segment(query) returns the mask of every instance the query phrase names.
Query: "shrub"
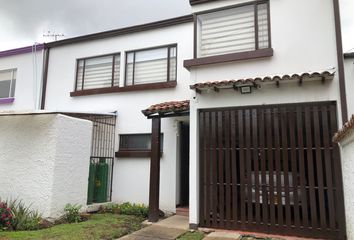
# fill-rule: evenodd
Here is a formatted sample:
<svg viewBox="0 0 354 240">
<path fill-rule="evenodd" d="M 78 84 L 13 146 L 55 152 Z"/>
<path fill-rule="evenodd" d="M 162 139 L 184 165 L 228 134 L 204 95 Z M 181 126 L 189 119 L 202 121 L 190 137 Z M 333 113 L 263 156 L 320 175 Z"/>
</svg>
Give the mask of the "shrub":
<svg viewBox="0 0 354 240">
<path fill-rule="evenodd" d="M 109 204 L 103 207 L 103 212 L 118 213 L 124 215 L 131 215 L 140 216 L 146 218 L 148 215 L 148 209 L 145 205 L 141 204 L 132 204 L 128 202 L 121 204 Z"/>
<path fill-rule="evenodd" d="M 41 215 L 37 211 L 31 210 L 30 206 L 31 205 L 27 206 L 20 200 L 16 199 L 17 200 L 10 200 L 1 204 L 4 206 L 8 206 L 12 214 L 11 223 L 11 228 L 7 228 L 7 229 L 18 230 L 18 231 L 23 230 L 36 230 L 40 228 L 41 219 Z"/>
<path fill-rule="evenodd" d="M 13 213 L 9 207 L 8 208 L 7 203 L 3 202 L 0 202 L 0 230 L 6 230 L 11 229 L 13 228 L 14 218 Z"/>
<path fill-rule="evenodd" d="M 66 211 L 65 216 L 66 220 L 70 223 L 76 223 L 81 221 L 81 216 L 80 218 L 79 210 L 80 210 L 82 206 L 81 205 L 73 204 L 75 205 L 67 204 L 64 209 L 65 213 Z"/>
</svg>

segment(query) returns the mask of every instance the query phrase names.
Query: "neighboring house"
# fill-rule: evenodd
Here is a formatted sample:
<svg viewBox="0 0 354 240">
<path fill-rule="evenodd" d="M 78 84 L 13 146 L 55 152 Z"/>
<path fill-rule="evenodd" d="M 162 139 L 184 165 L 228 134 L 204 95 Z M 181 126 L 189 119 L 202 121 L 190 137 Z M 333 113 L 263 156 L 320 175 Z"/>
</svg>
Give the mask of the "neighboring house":
<svg viewBox="0 0 354 240">
<path fill-rule="evenodd" d="M 344 56 L 345 73 L 346 81 L 347 96 L 348 108 L 348 113 L 350 114 L 354 114 L 354 95 L 352 94 L 354 91 L 354 52 L 350 52 L 352 53 L 345 53 Z"/>
<path fill-rule="evenodd" d="M 42 73 L 43 59 L 43 52 L 44 44 L 34 44 L 36 45 L 11 50 L 0 52 L 0 111 L 9 110 L 32 110 L 39 109 Z"/>
<path fill-rule="evenodd" d="M 53 42 L 45 45 L 41 102 L 41 109 L 57 112 L 92 112 L 115 113 L 117 117 L 114 121 L 98 126 L 106 118 L 95 120 L 94 125 L 89 182 L 88 203 L 109 201 L 142 203 L 149 204 L 151 221 L 158 221 L 159 209 L 176 213 L 176 206 L 189 207 L 190 228 L 206 227 L 336 239 L 344 239 L 351 226 L 346 225 L 344 216 L 353 213 L 345 212 L 340 154 L 337 145 L 332 142 L 333 135 L 347 118 L 348 110 L 353 111 L 349 94 L 347 100 L 340 29 L 338 0 L 320 0 L 247 1 L 243 0 L 190 0 L 193 14 L 176 18 Z M 96 178 L 105 188 L 98 194 L 92 190 Z M 347 93 L 351 92 L 350 69 L 347 65 Z M 103 175 L 95 175 L 100 167 L 105 168 Z"/>
</svg>

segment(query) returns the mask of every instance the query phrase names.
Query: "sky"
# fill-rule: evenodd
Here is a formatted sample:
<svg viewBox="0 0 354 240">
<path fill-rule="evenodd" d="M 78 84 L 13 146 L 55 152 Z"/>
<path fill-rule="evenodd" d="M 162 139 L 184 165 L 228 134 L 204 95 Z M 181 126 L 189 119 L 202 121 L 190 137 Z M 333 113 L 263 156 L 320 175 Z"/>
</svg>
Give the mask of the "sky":
<svg viewBox="0 0 354 240">
<path fill-rule="evenodd" d="M 58 37 L 58 39 L 62 39 L 128 26 L 175 17 L 192 13 L 188 0 L 79 0 L 0 0 L 0 51 L 20 47 L 31 45 L 35 42 L 47 42 L 55 40 L 51 37 L 42 37 L 49 31 L 51 33 L 64 34 L 64 37 Z M 354 49 L 354 0 L 340 0 L 342 19 L 343 43 L 344 53 Z"/>
</svg>

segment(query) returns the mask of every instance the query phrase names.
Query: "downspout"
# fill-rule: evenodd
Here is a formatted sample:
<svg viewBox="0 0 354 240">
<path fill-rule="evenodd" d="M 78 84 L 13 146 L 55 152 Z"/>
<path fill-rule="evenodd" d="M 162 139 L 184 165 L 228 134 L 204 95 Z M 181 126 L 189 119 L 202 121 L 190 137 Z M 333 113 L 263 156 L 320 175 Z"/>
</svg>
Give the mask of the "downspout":
<svg viewBox="0 0 354 240">
<path fill-rule="evenodd" d="M 346 97 L 345 77 L 344 66 L 344 59 L 343 52 L 342 37 L 341 24 L 340 11 L 339 0 L 333 0 L 334 13 L 335 21 L 336 41 L 337 51 L 338 71 L 339 77 L 340 99 L 341 103 L 342 123 L 343 125 L 347 122 L 348 118 L 347 98 Z"/>
<path fill-rule="evenodd" d="M 42 78 L 42 87 L 41 100 L 40 109 L 42 110 L 46 109 L 45 108 L 46 93 L 47 83 L 48 73 L 49 59 L 50 48 L 45 44 L 44 47 L 43 65 Z"/>
</svg>

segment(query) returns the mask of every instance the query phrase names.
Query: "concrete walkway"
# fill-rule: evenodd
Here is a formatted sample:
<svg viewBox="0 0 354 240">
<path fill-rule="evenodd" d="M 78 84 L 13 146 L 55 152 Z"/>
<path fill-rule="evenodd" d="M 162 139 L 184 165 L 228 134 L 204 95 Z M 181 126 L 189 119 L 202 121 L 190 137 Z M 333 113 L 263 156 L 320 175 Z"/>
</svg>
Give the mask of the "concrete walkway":
<svg viewBox="0 0 354 240">
<path fill-rule="evenodd" d="M 189 224 L 188 223 L 188 217 L 175 215 L 173 216 L 153 224 L 131 234 L 119 239 L 126 240 L 151 240 L 155 239 L 160 240 L 171 240 L 175 239 L 181 235 L 188 231 Z"/>
</svg>

